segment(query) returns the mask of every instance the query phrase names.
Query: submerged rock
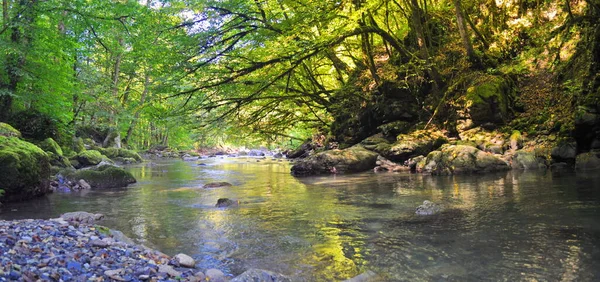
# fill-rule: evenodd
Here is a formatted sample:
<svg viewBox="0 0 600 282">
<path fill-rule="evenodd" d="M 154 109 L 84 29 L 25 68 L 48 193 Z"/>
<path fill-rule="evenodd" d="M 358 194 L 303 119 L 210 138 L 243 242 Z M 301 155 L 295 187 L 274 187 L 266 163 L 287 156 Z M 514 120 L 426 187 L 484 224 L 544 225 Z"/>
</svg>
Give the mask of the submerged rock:
<svg viewBox="0 0 600 282">
<path fill-rule="evenodd" d="M 474 173 L 498 171 L 508 170 L 510 168 L 507 162 L 492 154 L 484 152 L 474 147 L 463 145 L 450 145 L 444 147 L 439 151 L 434 151 L 427 155 L 426 159 L 423 163 L 424 167 L 421 168 L 421 171 L 433 174 L 446 174 L 469 173 Z"/>
<path fill-rule="evenodd" d="M 249 269 L 240 275 L 229 281 L 232 282 L 288 282 L 293 281 L 288 277 L 284 275 L 277 273 L 265 270 L 259 269 Z"/>
<path fill-rule="evenodd" d="M 212 183 L 208 183 L 204 185 L 203 184 L 203 188 L 214 188 L 225 187 L 232 186 L 232 184 L 227 182 L 210 182 Z"/>
<path fill-rule="evenodd" d="M 374 272 L 369 270 L 365 272 L 360 274 L 360 275 L 354 277 L 343 281 L 344 282 L 365 282 L 382 281 L 378 275 Z"/>
<path fill-rule="evenodd" d="M 433 215 L 438 213 L 442 211 L 442 207 L 439 205 L 427 200 L 425 200 L 422 205 L 418 206 L 415 213 L 418 215 Z"/>
<path fill-rule="evenodd" d="M 100 220 L 104 218 L 104 214 L 93 214 L 88 212 L 82 211 L 77 211 L 75 212 L 68 212 L 61 215 L 62 216 L 59 217 L 68 222 L 74 222 L 92 224 L 96 221 Z"/>
<path fill-rule="evenodd" d="M 41 149 L 35 145 L 15 137 L 0 136 L 0 189 L 4 190 L 3 201 L 24 200 L 43 195 L 50 192 L 50 165 L 48 155 Z"/>
<path fill-rule="evenodd" d="M 355 146 L 342 150 L 337 149 L 321 152 L 304 159 L 299 160 L 291 169 L 292 174 L 296 176 L 301 176 L 323 174 L 330 174 L 350 172 L 359 172 L 369 170 L 375 167 L 377 159 L 377 153 L 371 151 L 366 149 L 361 146 Z"/>
<path fill-rule="evenodd" d="M 237 206 L 239 205 L 239 201 L 230 199 L 228 198 L 219 198 L 216 205 L 214 206 L 219 207 L 226 207 Z"/>
</svg>

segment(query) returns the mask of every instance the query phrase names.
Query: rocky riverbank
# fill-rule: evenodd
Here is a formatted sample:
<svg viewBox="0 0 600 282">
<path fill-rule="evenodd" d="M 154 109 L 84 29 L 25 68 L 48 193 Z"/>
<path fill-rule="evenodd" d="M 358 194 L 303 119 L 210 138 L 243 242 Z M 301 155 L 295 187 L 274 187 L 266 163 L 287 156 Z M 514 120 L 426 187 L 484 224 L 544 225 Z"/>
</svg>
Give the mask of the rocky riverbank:
<svg viewBox="0 0 600 282">
<path fill-rule="evenodd" d="M 26 220 L 0 221 L 0 281 L 144 281 L 291 281 L 286 276 L 262 270 L 251 269 L 232 279 L 216 269 L 201 270 L 196 268 L 194 260 L 185 254 L 180 254 L 170 257 L 160 252 L 134 243 L 119 232 L 101 226 L 58 218 L 47 220 Z"/>
</svg>

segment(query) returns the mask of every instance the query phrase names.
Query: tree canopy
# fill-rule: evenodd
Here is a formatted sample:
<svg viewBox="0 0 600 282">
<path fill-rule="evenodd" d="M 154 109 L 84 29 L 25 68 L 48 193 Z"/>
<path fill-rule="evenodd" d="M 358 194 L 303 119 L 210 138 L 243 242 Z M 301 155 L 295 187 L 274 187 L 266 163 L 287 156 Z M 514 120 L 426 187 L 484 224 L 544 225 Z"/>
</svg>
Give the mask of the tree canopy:
<svg viewBox="0 0 600 282">
<path fill-rule="evenodd" d="M 138 149 L 160 144 L 178 147 L 205 146 L 224 144 L 298 143 L 316 133 L 327 135 L 334 141 L 351 144 L 377 131 L 379 126 L 396 121 L 415 123 L 447 123 L 451 118 L 449 105 L 465 85 L 463 78 L 473 73 L 520 75 L 538 68 L 567 73 L 562 79 L 587 103 L 598 103 L 600 56 L 600 3 L 596 0 L 569 1 L 489 0 L 354 0 L 350 1 L 230 0 L 63 1 L 3 0 L 0 34 L 0 121 L 20 120 L 27 113 L 37 112 L 57 125 L 56 136 L 70 136 L 82 128 L 94 127 L 118 133 L 125 144 Z M 582 70 L 576 77 L 567 75 L 572 69 Z"/>
</svg>

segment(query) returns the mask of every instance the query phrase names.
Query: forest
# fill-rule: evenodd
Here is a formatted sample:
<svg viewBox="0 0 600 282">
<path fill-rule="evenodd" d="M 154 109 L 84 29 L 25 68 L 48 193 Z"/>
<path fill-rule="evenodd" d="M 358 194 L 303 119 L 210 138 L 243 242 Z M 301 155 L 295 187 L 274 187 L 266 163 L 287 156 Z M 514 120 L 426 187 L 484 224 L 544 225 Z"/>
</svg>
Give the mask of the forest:
<svg viewBox="0 0 600 282">
<path fill-rule="evenodd" d="M 117 134 L 125 145 L 136 150 L 161 145 L 185 149 L 207 146 L 242 145 L 296 146 L 313 135 L 325 135 L 328 141 L 350 146 L 392 124 L 396 127 L 425 127 L 435 125 L 453 133 L 463 117 L 469 87 L 500 78 L 510 97 L 495 102 L 493 116 L 481 116 L 481 123 L 492 122 L 532 134 L 545 133 L 575 139 L 575 114 L 595 114 L 598 110 L 600 45 L 599 2 L 594 0 L 577 1 L 521 0 L 436 0 L 272 1 L 83 1 L 3 0 L 2 27 L 0 31 L 0 120 L 9 123 L 32 139 L 54 138 L 61 144 L 68 144 L 78 131 L 92 130 Z"/>
</svg>

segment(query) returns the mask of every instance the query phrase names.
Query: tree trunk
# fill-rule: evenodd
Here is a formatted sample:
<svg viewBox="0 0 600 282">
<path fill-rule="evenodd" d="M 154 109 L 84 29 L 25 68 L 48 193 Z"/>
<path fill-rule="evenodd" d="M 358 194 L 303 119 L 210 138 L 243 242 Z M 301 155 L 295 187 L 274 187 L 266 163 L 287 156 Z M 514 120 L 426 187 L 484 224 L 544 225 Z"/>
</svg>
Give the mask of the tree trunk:
<svg viewBox="0 0 600 282">
<path fill-rule="evenodd" d="M 417 40 L 417 44 L 419 48 L 420 54 L 420 58 L 426 61 L 427 65 L 431 65 L 430 63 L 429 52 L 423 27 L 422 22 L 423 17 L 422 10 L 419 5 L 417 0 L 411 0 L 412 12 L 411 17 L 412 27 L 416 34 Z M 439 74 L 435 66 L 431 66 L 431 68 L 428 72 L 432 79 L 434 83 L 435 92 L 438 90 L 441 84 L 441 79 Z"/>
<path fill-rule="evenodd" d="M 150 82 L 149 77 L 149 72 L 148 70 L 145 76 L 144 87 L 140 100 L 140 104 L 134 114 L 134 117 L 128 129 L 123 143 L 127 145 L 130 139 L 134 129 L 136 125 L 142 108 L 145 103 L 148 92 L 148 90 Z"/>
<path fill-rule="evenodd" d="M 467 29 L 466 24 L 461 5 L 460 0 L 453 0 L 455 8 L 455 13 L 457 20 L 458 28 L 461 39 L 469 60 L 474 67 L 477 68 L 481 67 L 479 60 L 476 55 L 467 33 Z"/>
<path fill-rule="evenodd" d="M 3 11 L 2 16 L 3 14 L 3 25 L 5 28 L 8 24 L 9 17 L 8 16 L 8 0 L 3 0 L 2 3 Z"/>
</svg>

